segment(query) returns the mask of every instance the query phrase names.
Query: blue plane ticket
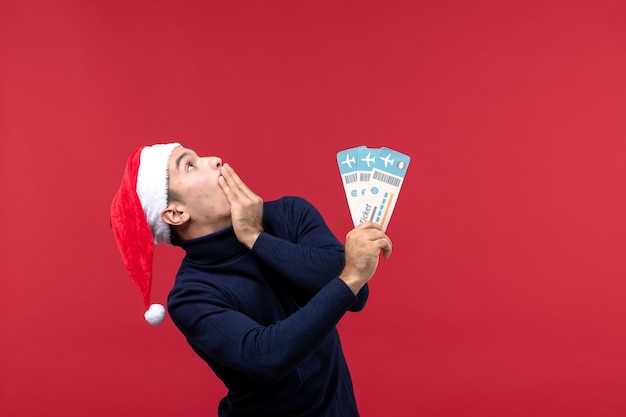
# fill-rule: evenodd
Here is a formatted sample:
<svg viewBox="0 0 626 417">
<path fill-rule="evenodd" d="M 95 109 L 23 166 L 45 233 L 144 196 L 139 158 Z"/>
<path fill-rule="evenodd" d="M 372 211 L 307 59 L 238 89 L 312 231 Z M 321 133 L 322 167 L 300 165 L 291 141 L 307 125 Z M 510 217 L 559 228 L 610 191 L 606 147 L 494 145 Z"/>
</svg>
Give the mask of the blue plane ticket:
<svg viewBox="0 0 626 417">
<path fill-rule="evenodd" d="M 358 150 L 357 167 L 358 181 L 357 188 L 358 186 L 357 205 L 357 213 L 360 213 L 359 209 L 362 207 L 364 201 L 367 201 L 370 196 L 367 194 L 371 193 L 371 189 L 369 185 L 372 173 L 378 159 L 379 149 L 363 147 Z M 361 223 L 359 221 L 355 224 Z"/>
<path fill-rule="evenodd" d="M 358 200 L 357 217 L 357 224 L 367 221 L 378 223 L 385 232 L 393 213 L 410 161 L 409 156 L 389 148 L 383 147 L 379 151 L 368 182 L 366 186 L 367 190 L 362 194 L 362 198 Z"/>
<path fill-rule="evenodd" d="M 360 185 L 357 162 L 359 155 L 359 149 L 364 148 L 364 146 L 361 146 L 343 150 L 337 153 L 337 161 L 342 180 L 343 185 L 352 221 L 355 226 L 358 224 L 358 209 L 357 204 Z"/>
</svg>

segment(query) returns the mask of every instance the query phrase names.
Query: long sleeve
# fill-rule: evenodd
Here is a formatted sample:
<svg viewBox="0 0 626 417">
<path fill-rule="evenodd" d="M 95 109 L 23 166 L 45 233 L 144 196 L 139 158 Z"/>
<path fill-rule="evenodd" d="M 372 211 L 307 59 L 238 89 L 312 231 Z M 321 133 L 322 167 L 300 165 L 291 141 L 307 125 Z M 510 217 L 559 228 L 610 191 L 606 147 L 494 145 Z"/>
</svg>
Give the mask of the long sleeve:
<svg viewBox="0 0 626 417">
<path fill-rule="evenodd" d="M 252 249 L 252 253 L 260 259 L 290 284 L 309 299 L 319 291 L 342 271 L 344 264 L 344 248 L 329 229 L 318 210 L 304 199 L 297 197 L 291 197 L 280 200 L 282 207 L 278 210 L 270 211 L 266 218 L 267 231 L 261 234 Z M 352 307 L 350 311 L 358 311 L 363 308 L 370 292 L 366 284 L 358 294 L 358 302 Z"/>
<path fill-rule="evenodd" d="M 294 369 L 301 361 L 318 348 L 347 310 L 356 300 L 350 289 L 339 278 L 330 282 L 309 301 L 306 305 L 282 320 L 268 325 L 262 325 L 245 314 L 234 309 L 228 297 L 211 295 L 204 289 L 187 286 L 183 293 L 172 293 L 168 307 L 172 318 L 187 338 L 189 342 L 200 355 L 222 368 L 237 372 L 253 379 L 271 383 L 275 382 Z"/>
</svg>

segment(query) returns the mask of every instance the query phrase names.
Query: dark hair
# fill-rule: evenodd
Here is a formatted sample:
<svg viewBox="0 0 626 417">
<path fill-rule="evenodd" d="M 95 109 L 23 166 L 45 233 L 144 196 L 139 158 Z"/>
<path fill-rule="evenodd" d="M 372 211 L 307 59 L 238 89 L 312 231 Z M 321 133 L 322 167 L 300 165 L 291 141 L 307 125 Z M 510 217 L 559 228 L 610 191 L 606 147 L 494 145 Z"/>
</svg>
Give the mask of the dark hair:
<svg viewBox="0 0 626 417">
<path fill-rule="evenodd" d="M 175 226 L 171 225 L 169 225 L 171 245 L 176 246 L 180 246 L 182 240 Z"/>
<path fill-rule="evenodd" d="M 180 246 L 182 239 L 179 234 L 178 231 L 174 225 L 169 224 L 170 238 L 172 246 Z M 178 194 L 173 191 L 171 191 L 168 186 L 168 205 L 172 201 L 182 201 Z"/>
</svg>

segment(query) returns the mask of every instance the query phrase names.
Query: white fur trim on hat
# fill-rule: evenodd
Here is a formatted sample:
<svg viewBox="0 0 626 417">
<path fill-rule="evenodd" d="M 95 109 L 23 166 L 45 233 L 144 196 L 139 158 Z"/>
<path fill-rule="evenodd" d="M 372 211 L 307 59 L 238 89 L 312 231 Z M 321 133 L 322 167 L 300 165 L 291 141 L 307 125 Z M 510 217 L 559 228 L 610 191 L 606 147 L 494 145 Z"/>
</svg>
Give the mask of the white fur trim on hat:
<svg viewBox="0 0 626 417">
<path fill-rule="evenodd" d="M 161 215 L 167 206 L 168 198 L 168 171 L 169 159 L 173 150 L 181 145 L 178 143 L 169 143 L 167 144 L 159 144 L 144 147 L 141 152 L 136 191 L 139 198 L 153 236 L 155 245 L 163 242 L 171 246 L 171 239 L 169 227 L 162 219 Z"/>
</svg>

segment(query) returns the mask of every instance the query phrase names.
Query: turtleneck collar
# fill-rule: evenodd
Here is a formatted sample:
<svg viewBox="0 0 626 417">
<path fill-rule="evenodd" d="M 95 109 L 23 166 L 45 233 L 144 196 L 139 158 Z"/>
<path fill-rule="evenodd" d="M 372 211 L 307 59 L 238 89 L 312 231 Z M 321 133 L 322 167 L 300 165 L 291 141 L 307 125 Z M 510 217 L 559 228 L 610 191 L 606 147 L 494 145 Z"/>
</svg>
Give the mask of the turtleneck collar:
<svg viewBox="0 0 626 417">
<path fill-rule="evenodd" d="M 185 251 L 187 259 L 197 264 L 209 265 L 214 264 L 218 264 L 238 256 L 249 250 L 238 241 L 232 226 L 226 228 L 211 234 L 193 239 L 183 241 L 180 245 Z"/>
</svg>

